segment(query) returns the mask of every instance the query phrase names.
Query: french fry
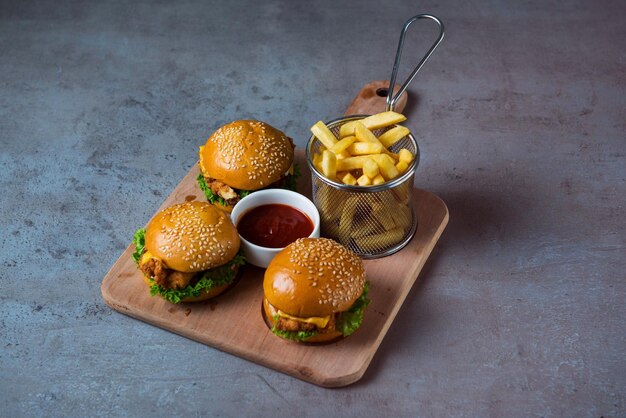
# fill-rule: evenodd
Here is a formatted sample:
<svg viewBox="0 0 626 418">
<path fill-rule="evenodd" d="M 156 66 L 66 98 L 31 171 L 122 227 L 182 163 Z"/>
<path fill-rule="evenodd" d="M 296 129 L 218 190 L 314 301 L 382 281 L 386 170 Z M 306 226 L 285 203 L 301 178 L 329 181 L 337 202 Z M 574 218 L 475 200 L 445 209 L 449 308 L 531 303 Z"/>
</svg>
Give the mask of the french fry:
<svg viewBox="0 0 626 418">
<path fill-rule="evenodd" d="M 354 136 L 354 123 L 357 121 L 349 121 L 351 122 L 347 122 L 340 127 L 340 133 L 339 131 L 340 138 L 348 137 L 350 136 Z"/>
<path fill-rule="evenodd" d="M 359 201 L 358 197 L 352 197 L 345 200 L 342 211 L 339 223 L 339 233 L 344 234 L 348 237 L 352 228 L 352 223 L 355 217 L 355 212 L 356 212 Z"/>
<path fill-rule="evenodd" d="M 329 150 L 336 154 L 340 154 L 356 141 L 356 137 L 354 136 L 351 136 L 343 138 L 333 145 L 333 147 Z"/>
<path fill-rule="evenodd" d="M 357 238 L 369 236 L 374 236 L 380 233 L 384 233 L 385 232 L 382 226 L 373 222 L 363 222 L 355 228 L 351 238 Z"/>
<path fill-rule="evenodd" d="M 402 122 L 406 120 L 405 116 L 396 112 L 388 111 L 369 116 L 359 121 L 364 124 L 364 126 L 370 130 L 378 129 Z M 344 124 L 340 129 L 340 137 L 354 135 L 355 125 L 355 121 L 351 121 Z"/>
<path fill-rule="evenodd" d="M 322 158 L 321 165 L 323 174 L 328 178 L 333 180 L 336 178 L 337 166 L 337 158 L 334 153 L 326 149 L 322 154 Z"/>
<path fill-rule="evenodd" d="M 386 147 L 388 148 L 394 144 L 401 139 L 408 135 L 411 131 L 407 128 L 402 126 L 397 126 L 384 133 L 379 137 L 379 141 Z"/>
<path fill-rule="evenodd" d="M 389 126 L 395 124 L 403 122 L 407 119 L 404 115 L 392 111 L 388 111 L 366 117 L 363 121 L 363 123 L 368 129 L 372 130 L 381 128 Z"/>
<path fill-rule="evenodd" d="M 366 159 L 363 164 L 363 174 L 373 180 L 375 178 L 379 175 L 379 167 L 377 163 L 372 159 L 370 158 L 371 159 Z"/>
<path fill-rule="evenodd" d="M 383 227 L 387 231 L 392 229 L 397 226 L 394 220 L 395 212 L 393 215 L 388 211 L 388 207 L 383 203 L 379 203 L 372 206 L 372 214 L 376 219 Z"/>
<path fill-rule="evenodd" d="M 373 178 L 372 181 L 372 185 L 376 185 L 383 184 L 385 181 L 383 177 L 379 174 Z"/>
<path fill-rule="evenodd" d="M 385 179 L 386 180 L 390 180 L 396 177 L 400 174 L 398 170 L 395 166 L 395 161 L 389 156 L 385 154 L 379 155 L 373 155 L 369 157 L 374 159 L 379 167 L 380 172 Z"/>
<path fill-rule="evenodd" d="M 410 199 L 410 188 L 413 186 L 408 182 L 403 182 L 402 184 L 398 185 L 392 189 L 390 191 L 393 197 L 400 205 L 404 206 L 408 206 Z"/>
<path fill-rule="evenodd" d="M 413 220 L 413 215 L 411 210 L 409 206 L 405 205 L 398 205 L 397 211 L 395 211 L 396 215 L 394 219 L 397 226 L 405 229 L 409 228 Z"/>
<path fill-rule="evenodd" d="M 371 179 L 366 175 L 364 174 L 357 179 L 357 184 L 360 186 L 368 186 L 372 184 Z"/>
<path fill-rule="evenodd" d="M 401 161 L 403 161 L 407 163 L 407 165 L 411 163 L 414 159 L 414 155 L 407 149 L 404 148 L 400 150 L 398 154 L 400 162 Z"/>
<path fill-rule="evenodd" d="M 399 157 L 388 150 L 387 150 L 375 135 L 366 127 L 361 122 L 357 121 L 355 124 L 355 135 L 358 141 L 366 143 L 380 144 L 381 152 L 389 155 L 397 161 Z"/>
<path fill-rule="evenodd" d="M 324 146 L 328 149 L 332 148 L 337 141 L 337 139 L 328 128 L 322 121 L 318 121 L 315 125 L 312 126 L 310 130 L 311 130 L 312 134 L 320 140 Z"/>
<path fill-rule="evenodd" d="M 362 169 L 363 163 L 366 159 L 371 157 L 365 156 L 357 156 L 353 157 L 347 158 L 337 161 L 337 171 L 349 171 L 353 170 Z"/>
<path fill-rule="evenodd" d="M 311 127 L 311 132 L 320 142 L 319 146 L 320 154 L 313 154 L 312 161 L 317 170 L 330 179 L 348 184 L 371 185 L 378 185 L 397 177 L 406 170 L 415 157 L 408 150 L 403 148 L 399 153 L 394 153 L 388 148 L 410 133 L 406 127 L 398 126 L 391 128 L 378 139 L 372 130 L 386 127 L 407 120 L 403 115 L 393 112 L 383 112 L 358 120 L 353 120 L 343 124 L 339 129 L 338 139 L 321 120 Z M 370 156 L 374 162 L 365 163 Z M 332 157 L 323 151 L 331 152 Z"/>
<path fill-rule="evenodd" d="M 338 222 L 343 210 L 343 203 L 345 199 L 342 199 L 341 192 L 336 189 L 329 187 L 318 187 L 316 191 L 316 204 L 318 207 L 322 223 L 323 224 Z"/>
<path fill-rule="evenodd" d="M 400 160 L 395 166 L 399 173 L 404 173 L 408 168 L 408 164 L 406 161 Z"/>
<path fill-rule="evenodd" d="M 355 135 L 358 141 L 368 143 L 380 144 L 382 148 L 382 145 L 378 139 L 364 124 L 359 121 L 355 121 Z"/>
<path fill-rule="evenodd" d="M 356 185 L 357 183 L 357 179 L 349 172 L 347 173 L 341 177 L 341 181 L 345 184 L 350 185 Z"/>
<path fill-rule="evenodd" d="M 379 154 L 383 152 L 382 144 L 378 144 L 369 142 L 355 142 L 347 148 L 347 151 L 353 156 L 375 154 Z"/>
<path fill-rule="evenodd" d="M 312 160 L 313 164 L 318 171 L 321 172 L 322 172 L 321 164 L 322 158 L 322 157 L 321 153 L 315 153 Z"/>
<path fill-rule="evenodd" d="M 399 242 L 404 236 L 406 232 L 403 228 L 397 227 L 393 229 L 373 236 L 363 236 L 365 237 L 354 238 L 354 242 L 361 250 L 370 251 L 377 250 Z"/>
</svg>

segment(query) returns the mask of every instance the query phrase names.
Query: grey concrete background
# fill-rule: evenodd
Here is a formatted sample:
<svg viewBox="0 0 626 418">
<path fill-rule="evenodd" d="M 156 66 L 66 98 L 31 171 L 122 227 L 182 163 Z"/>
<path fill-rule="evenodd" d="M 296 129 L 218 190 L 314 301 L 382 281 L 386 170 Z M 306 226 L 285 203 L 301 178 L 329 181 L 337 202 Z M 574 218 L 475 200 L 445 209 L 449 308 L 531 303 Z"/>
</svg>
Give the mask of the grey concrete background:
<svg viewBox="0 0 626 418">
<path fill-rule="evenodd" d="M 257 2 L 0 1 L 0 416 L 244 416 L 381 416 L 626 416 L 626 265 L 624 208 L 626 191 L 626 4 L 622 1 L 451 1 Z M 364 82 L 389 77 L 400 27 L 407 18 L 422 11 L 439 15 L 447 25 L 446 39 L 411 87 L 408 125 L 417 135 L 424 153 L 415 184 L 439 194 L 450 207 L 451 221 L 362 381 L 336 390 L 321 389 L 113 312 L 101 300 L 99 286 L 103 276 L 131 239 L 195 162 L 197 146 L 218 126 L 234 119 L 256 117 L 283 129 L 303 147 L 311 124 L 340 115 Z M 426 23 L 413 31 L 406 48 L 405 75 L 435 30 Z"/>
</svg>

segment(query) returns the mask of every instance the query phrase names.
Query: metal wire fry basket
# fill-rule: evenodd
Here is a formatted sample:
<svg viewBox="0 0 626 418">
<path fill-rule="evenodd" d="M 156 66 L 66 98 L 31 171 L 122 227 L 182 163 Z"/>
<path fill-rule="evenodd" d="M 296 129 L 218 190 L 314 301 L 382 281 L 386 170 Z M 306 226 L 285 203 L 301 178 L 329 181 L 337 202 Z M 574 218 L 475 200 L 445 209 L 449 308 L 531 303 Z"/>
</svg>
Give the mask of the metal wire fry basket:
<svg viewBox="0 0 626 418">
<path fill-rule="evenodd" d="M 322 235 L 333 239 L 350 249 L 364 259 L 383 257 L 397 252 L 409 242 L 416 232 L 418 221 L 411 204 L 414 176 L 419 163 L 420 151 L 415 137 L 409 133 L 390 147 L 390 151 L 396 153 L 403 148 L 408 149 L 415 157 L 406 171 L 396 178 L 376 186 L 351 186 L 328 179 L 316 168 L 312 161 L 315 154 L 320 152 L 321 143 L 313 134 L 309 139 L 306 151 L 307 161 L 312 174 L 312 194 L 313 200 L 320 213 Z M 394 105 L 443 38 L 444 28 L 440 20 L 431 15 L 422 14 L 413 17 L 406 22 L 402 30 L 389 86 L 394 86 L 406 32 L 411 24 L 420 19 L 434 20 L 440 27 L 439 37 L 418 64 L 394 97 L 393 87 L 388 89 L 386 110 L 393 110 Z M 362 119 L 368 115 L 354 115 L 334 120 L 326 124 L 333 134 L 338 137 L 341 126 L 350 121 Z M 372 131 L 378 137 L 396 125 Z"/>
<path fill-rule="evenodd" d="M 325 177 L 311 162 L 314 154 L 320 152 L 321 143 L 313 138 L 309 140 L 306 152 L 312 175 L 312 192 L 313 200 L 320 213 L 322 234 L 337 241 L 350 249 L 363 258 L 375 258 L 389 255 L 399 250 L 410 241 L 417 228 L 417 219 L 411 207 L 411 202 L 414 174 L 419 162 L 419 148 L 413 135 L 409 134 L 394 144 L 390 150 L 397 153 L 402 148 L 408 149 L 415 157 L 406 171 L 397 178 L 377 186 L 351 186 L 333 181 Z M 365 116 L 356 115 L 331 122 L 327 125 L 336 136 L 343 124 L 353 120 L 361 119 Z M 377 137 L 392 127 L 372 131 Z"/>
</svg>

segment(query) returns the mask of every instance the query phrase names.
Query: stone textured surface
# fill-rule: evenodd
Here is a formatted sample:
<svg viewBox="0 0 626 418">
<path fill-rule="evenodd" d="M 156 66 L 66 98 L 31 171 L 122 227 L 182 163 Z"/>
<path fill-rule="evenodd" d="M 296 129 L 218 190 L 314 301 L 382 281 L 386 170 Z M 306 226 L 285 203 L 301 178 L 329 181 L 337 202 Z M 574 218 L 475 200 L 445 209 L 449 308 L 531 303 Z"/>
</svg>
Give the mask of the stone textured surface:
<svg viewBox="0 0 626 418">
<path fill-rule="evenodd" d="M 377 415 L 408 416 L 626 416 L 626 227 L 624 222 L 626 187 L 626 4 L 622 1 L 508 1 L 345 2 L 245 2 L 6 1 L 0 1 L 0 409 L 2 416 L 246 415 L 287 416 Z M 303 147 L 311 123 L 340 116 L 363 83 L 389 76 L 400 27 L 407 18 L 422 11 L 439 15 L 447 25 L 446 39 L 411 87 L 408 126 L 418 135 L 423 155 L 415 184 L 439 194 L 449 205 L 452 221 L 361 382 L 336 391 L 318 388 L 110 311 L 100 297 L 99 282 L 129 241 L 135 228 L 144 224 L 196 160 L 196 147 L 221 124 L 239 118 L 258 117 L 284 130 Z M 405 75 L 435 28 L 426 24 L 413 31 L 406 46 Z"/>
</svg>

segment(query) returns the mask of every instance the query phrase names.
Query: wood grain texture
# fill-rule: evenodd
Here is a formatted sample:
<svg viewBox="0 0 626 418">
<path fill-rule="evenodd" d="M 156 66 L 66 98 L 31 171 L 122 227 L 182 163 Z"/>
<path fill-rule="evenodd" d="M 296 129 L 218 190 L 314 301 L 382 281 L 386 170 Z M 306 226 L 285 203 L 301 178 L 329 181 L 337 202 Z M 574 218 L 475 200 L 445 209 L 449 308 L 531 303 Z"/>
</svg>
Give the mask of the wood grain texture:
<svg viewBox="0 0 626 418">
<path fill-rule="evenodd" d="M 347 109 L 344 116 L 363 114 L 371 115 L 385 111 L 386 103 L 386 92 L 384 97 L 379 96 L 377 93 L 379 89 L 387 89 L 389 85 L 389 80 L 382 80 L 378 81 L 374 81 L 367 84 L 361 89 Z M 406 90 L 401 96 L 394 108 L 395 112 L 402 113 L 407 103 L 408 95 Z M 395 95 L 401 86 L 396 84 L 394 88 L 394 93 Z"/>
<path fill-rule="evenodd" d="M 415 188 L 413 201 L 419 224 L 416 235 L 404 249 L 390 257 L 364 261 L 370 286 L 371 303 L 366 312 L 364 323 L 356 333 L 345 339 L 328 345 L 316 346 L 299 345 L 276 337 L 267 328 L 261 314 L 263 270 L 252 266 L 245 266 L 241 279 L 233 288 L 216 298 L 205 302 L 173 305 L 159 297 L 151 297 L 147 287 L 131 258 L 134 247 L 130 245 L 108 272 L 101 285 L 102 295 L 107 304 L 117 311 L 243 358 L 318 385 L 328 387 L 345 386 L 361 378 L 448 221 L 448 211 L 442 200 L 428 192 Z M 204 198 L 196 183 L 198 168 L 193 167 L 159 209 L 189 200 Z M 302 169 L 299 188 L 302 193 L 310 195 L 310 174 L 302 152 L 298 151 L 296 157 Z"/>
</svg>

